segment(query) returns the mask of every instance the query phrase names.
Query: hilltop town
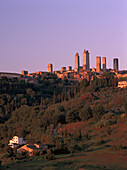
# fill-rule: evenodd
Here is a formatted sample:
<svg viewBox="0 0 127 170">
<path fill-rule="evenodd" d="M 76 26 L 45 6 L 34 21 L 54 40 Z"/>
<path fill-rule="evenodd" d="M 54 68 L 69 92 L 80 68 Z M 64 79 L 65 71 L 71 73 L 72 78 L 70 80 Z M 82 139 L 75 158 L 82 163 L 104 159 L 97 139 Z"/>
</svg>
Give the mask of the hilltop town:
<svg viewBox="0 0 127 170">
<path fill-rule="evenodd" d="M 83 66 L 80 65 L 80 60 L 79 53 L 76 53 L 75 56 L 75 67 L 73 70 L 72 66 L 68 66 L 68 68 L 65 67 L 61 67 L 61 70 L 56 71 L 53 71 L 53 66 L 52 64 L 48 64 L 47 69 L 47 73 L 52 73 L 56 74 L 58 78 L 71 80 L 72 81 L 80 81 L 83 79 L 92 80 L 96 77 L 101 78 L 102 75 L 107 72 L 113 72 L 116 76 L 118 78 L 123 78 L 127 77 L 127 70 L 122 71 L 120 70 L 119 69 L 119 60 L 118 58 L 114 58 L 113 61 L 113 69 L 109 68 L 107 68 L 106 57 L 102 57 L 102 65 L 101 62 L 101 57 L 99 56 L 96 57 L 96 68 L 90 68 L 90 61 L 89 52 L 88 50 L 84 50 L 83 53 Z M 32 73 L 28 73 L 28 71 L 27 70 L 23 70 L 22 69 L 21 74 L 15 73 L 10 73 L 0 72 L 0 77 L 14 78 L 18 78 L 20 80 L 24 80 L 26 83 L 30 83 L 37 84 L 37 78 L 39 78 L 44 77 L 44 76 L 46 72 L 39 71 Z"/>
</svg>

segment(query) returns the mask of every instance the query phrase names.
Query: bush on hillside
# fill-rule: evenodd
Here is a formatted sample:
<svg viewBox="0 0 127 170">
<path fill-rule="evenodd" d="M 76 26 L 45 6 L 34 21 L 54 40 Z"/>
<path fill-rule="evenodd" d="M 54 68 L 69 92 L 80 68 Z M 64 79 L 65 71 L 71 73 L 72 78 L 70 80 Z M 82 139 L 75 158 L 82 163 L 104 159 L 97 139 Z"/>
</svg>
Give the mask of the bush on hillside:
<svg viewBox="0 0 127 170">
<path fill-rule="evenodd" d="M 101 119 L 104 120 L 109 120 L 114 118 L 115 116 L 115 114 L 111 111 L 107 112 L 109 113 L 103 115 Z"/>
<path fill-rule="evenodd" d="M 117 144 L 115 144 L 111 146 L 111 150 L 118 151 L 124 149 L 124 147 L 119 143 Z"/>
<path fill-rule="evenodd" d="M 68 151 L 72 154 L 76 152 L 82 151 L 81 150 L 81 148 L 78 144 L 72 143 L 68 146 Z"/>
<path fill-rule="evenodd" d="M 95 144 L 97 146 L 101 145 L 105 143 L 105 140 L 104 140 L 100 138 L 100 140 L 99 138 Z"/>
<path fill-rule="evenodd" d="M 104 116 L 105 111 L 103 106 L 95 106 L 93 109 L 93 116 L 96 121 L 99 121 L 102 116 L 103 114 Z"/>
<path fill-rule="evenodd" d="M 82 121 L 86 121 L 87 120 L 93 116 L 92 114 L 92 110 L 90 106 L 84 106 L 83 109 L 80 110 L 79 115 Z"/>
<path fill-rule="evenodd" d="M 45 159 L 48 160 L 54 160 L 55 158 L 55 157 L 51 150 L 49 149 L 48 148 L 47 153 L 45 156 Z"/>
<path fill-rule="evenodd" d="M 114 119 L 109 119 L 111 120 L 102 120 L 98 122 L 97 121 L 96 128 L 100 128 L 104 127 L 115 124 L 118 122 Z"/>
<path fill-rule="evenodd" d="M 8 146 L 7 151 L 8 157 L 10 157 L 14 156 L 13 149 L 12 148 Z"/>
<path fill-rule="evenodd" d="M 107 134 L 110 135 L 111 135 L 112 131 L 111 127 L 108 126 L 106 130 Z"/>
<path fill-rule="evenodd" d="M 127 114 L 127 101 L 124 105 L 126 116 Z"/>
<path fill-rule="evenodd" d="M 79 117 L 79 113 L 77 109 L 76 108 L 72 108 L 72 109 L 67 110 L 66 115 L 66 122 L 70 123 L 71 122 L 75 122 L 80 119 Z"/>
</svg>

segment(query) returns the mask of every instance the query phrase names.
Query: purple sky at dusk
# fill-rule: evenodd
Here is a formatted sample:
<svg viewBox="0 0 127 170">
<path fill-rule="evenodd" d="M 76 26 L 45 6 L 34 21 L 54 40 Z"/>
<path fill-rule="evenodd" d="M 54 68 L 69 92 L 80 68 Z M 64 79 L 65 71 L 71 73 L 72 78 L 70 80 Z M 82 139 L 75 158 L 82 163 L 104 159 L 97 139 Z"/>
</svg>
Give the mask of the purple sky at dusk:
<svg viewBox="0 0 127 170">
<path fill-rule="evenodd" d="M 74 57 L 76 52 L 78 52 L 80 56 L 80 65 L 82 65 L 82 54 L 84 49 L 88 50 L 90 54 L 90 67 L 96 67 L 96 56 L 107 57 L 107 67 L 112 69 L 113 62 L 113 58 L 119 58 L 119 63 L 120 69 L 127 69 L 127 0 L 0 0 L 0 72 L 21 72 L 21 70 L 28 70 L 29 72 L 42 71 L 46 71 L 48 63 L 52 63 L 55 70 L 59 70 L 63 66 L 67 66 L 71 65 L 74 69 Z"/>
</svg>

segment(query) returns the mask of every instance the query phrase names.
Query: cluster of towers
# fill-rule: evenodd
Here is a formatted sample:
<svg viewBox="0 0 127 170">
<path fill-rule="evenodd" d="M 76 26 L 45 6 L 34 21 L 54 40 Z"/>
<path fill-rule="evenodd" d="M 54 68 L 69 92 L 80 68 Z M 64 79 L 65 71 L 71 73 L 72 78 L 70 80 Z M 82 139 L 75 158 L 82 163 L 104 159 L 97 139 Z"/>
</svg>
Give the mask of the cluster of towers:
<svg viewBox="0 0 127 170">
<path fill-rule="evenodd" d="M 88 71 L 90 70 L 89 54 L 88 50 L 84 50 L 83 55 L 83 70 Z M 97 73 L 101 72 L 101 57 L 97 56 L 99 57 L 96 57 L 96 72 L 99 72 Z M 79 55 L 77 52 L 75 55 L 75 69 L 78 71 L 80 67 L 79 62 Z M 102 60 L 103 68 L 103 72 L 106 72 L 106 57 L 103 57 Z"/>
<path fill-rule="evenodd" d="M 89 57 L 89 52 L 86 50 L 84 50 L 83 55 L 83 68 L 84 70 L 88 70 L 89 71 L 90 70 Z M 78 71 L 80 67 L 79 60 L 79 55 L 77 52 L 75 55 L 75 69 Z"/>
<path fill-rule="evenodd" d="M 99 56 L 96 57 L 96 69 L 94 68 L 90 69 L 90 61 L 89 54 L 88 50 L 84 50 L 83 53 L 83 66 L 80 66 L 80 60 L 79 53 L 76 53 L 75 56 L 75 67 L 74 71 L 78 72 L 79 71 L 84 70 L 82 71 L 90 72 L 90 71 L 98 73 L 103 72 L 104 74 L 107 70 L 108 71 L 106 64 L 106 57 L 102 57 L 102 69 L 101 66 L 101 57 Z M 113 61 L 113 70 L 114 70 L 118 71 L 119 67 L 118 66 L 118 58 L 114 58 Z M 47 71 L 48 72 L 53 73 L 53 66 L 52 64 L 48 64 Z M 62 72 L 66 72 L 66 70 L 67 72 L 66 67 L 62 67 L 61 70 Z M 72 68 L 72 66 L 68 66 L 68 71 L 73 71 Z"/>
<path fill-rule="evenodd" d="M 101 72 L 101 57 L 99 56 L 97 57 L 96 58 L 96 72 L 99 72 L 97 73 Z M 105 72 L 106 72 L 106 57 L 102 57 L 102 64 L 103 68 L 102 71 Z"/>
<path fill-rule="evenodd" d="M 102 68 L 103 67 L 101 70 L 101 57 L 99 56 L 97 56 L 96 59 L 96 72 L 98 73 L 102 71 L 105 72 L 107 71 L 106 64 L 106 57 L 102 57 Z M 89 54 L 88 50 L 84 50 L 83 55 L 83 70 L 88 71 L 90 70 Z M 77 52 L 75 55 L 75 69 L 78 71 L 80 68 L 80 66 L 79 61 L 80 63 L 79 59 L 79 55 Z M 113 61 L 113 68 L 114 70 L 118 70 L 119 69 L 118 64 L 118 58 L 114 58 Z"/>
</svg>

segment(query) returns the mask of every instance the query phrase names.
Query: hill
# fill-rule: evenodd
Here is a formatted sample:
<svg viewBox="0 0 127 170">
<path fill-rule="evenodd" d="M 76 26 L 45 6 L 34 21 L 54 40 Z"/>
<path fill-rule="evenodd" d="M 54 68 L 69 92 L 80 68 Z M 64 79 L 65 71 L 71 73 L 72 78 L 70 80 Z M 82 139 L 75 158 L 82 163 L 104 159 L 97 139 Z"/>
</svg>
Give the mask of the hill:
<svg viewBox="0 0 127 170">
<path fill-rule="evenodd" d="M 7 143 L 15 135 L 21 136 L 27 139 L 28 143 L 35 143 L 39 142 L 48 144 L 50 152 L 55 155 L 56 159 L 53 163 L 56 168 L 59 164 L 66 168 L 63 164 L 63 161 L 67 162 L 67 167 L 70 168 L 75 166 L 79 168 L 97 168 L 126 168 L 125 158 L 126 152 L 126 140 L 125 136 L 127 132 L 127 123 L 126 119 L 127 109 L 127 89 L 121 89 L 117 88 L 117 80 L 113 74 L 106 74 L 100 79 L 95 79 L 90 82 L 84 80 L 81 82 L 76 82 L 72 84 L 65 79 L 63 82 L 52 76 L 52 79 L 46 79 L 46 85 L 44 85 L 45 79 L 40 80 L 40 86 L 25 84 L 22 89 L 18 88 L 19 82 L 16 82 L 17 92 L 13 89 L 11 93 L 9 91 L 6 95 L 5 91 L 1 91 L 1 96 L 3 103 L 1 105 L 6 111 L 6 106 L 11 104 L 6 98 L 7 95 L 14 101 L 16 96 L 15 107 L 12 108 L 12 112 L 8 112 L 9 118 L 1 121 L 0 128 L 0 149 L 2 164 L 7 164 L 7 162 L 15 162 L 16 156 L 14 153 L 11 157 L 7 156 L 8 152 Z M 26 103 L 22 103 L 17 98 L 19 94 L 24 96 L 27 101 Z M 47 89 L 44 96 L 42 88 Z M 37 158 L 43 160 L 45 156 L 44 155 Z M 26 167 L 30 158 L 26 158 Z M 119 164 L 115 164 L 115 160 L 119 160 Z M 17 166 L 14 164 L 8 166 L 12 167 Z M 86 160 L 85 164 L 82 163 L 85 158 Z M 34 157 L 32 164 L 34 165 Z M 68 165 L 69 161 L 70 163 L 72 166 Z M 60 155 L 65 153 L 65 156 Z M 110 163 L 110 158 L 113 161 Z M 41 166 L 43 167 L 46 162 Z M 30 90 L 27 90 L 28 86 Z"/>
</svg>

